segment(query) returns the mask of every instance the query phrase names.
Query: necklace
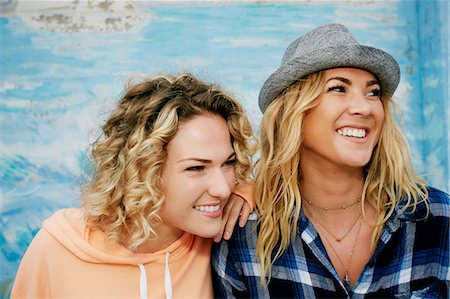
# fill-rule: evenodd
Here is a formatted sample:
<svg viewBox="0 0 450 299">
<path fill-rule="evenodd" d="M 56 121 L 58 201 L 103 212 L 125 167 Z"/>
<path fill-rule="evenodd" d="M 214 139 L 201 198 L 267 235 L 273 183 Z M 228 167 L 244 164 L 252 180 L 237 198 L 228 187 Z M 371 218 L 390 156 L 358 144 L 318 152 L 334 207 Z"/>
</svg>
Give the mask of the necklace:
<svg viewBox="0 0 450 299">
<path fill-rule="evenodd" d="M 334 248 L 331 243 L 325 235 L 324 234 L 324 238 L 330 246 L 334 254 L 338 260 L 338 261 L 344 269 L 344 275 L 343 282 L 347 289 L 351 289 L 351 281 L 348 273 L 348 269 L 351 263 L 354 252 L 357 242 L 359 238 L 362 222 L 363 221 L 359 221 L 358 230 L 356 237 L 351 250 L 349 259 L 347 263 L 348 264 L 344 266 L 344 264 Z"/>
<path fill-rule="evenodd" d="M 338 210 L 344 210 L 347 208 L 355 205 L 361 201 L 361 199 L 359 198 L 354 202 L 348 205 L 343 205 L 339 207 L 330 207 L 332 208 L 326 207 L 321 207 L 315 204 L 311 201 L 307 199 L 307 198 L 303 196 L 303 197 L 308 204 L 317 208 L 321 209 L 325 211 Z"/>
<path fill-rule="evenodd" d="M 336 242 L 340 242 L 351 232 L 358 220 L 359 219 L 360 219 L 362 213 L 361 211 L 357 217 L 356 217 L 351 226 L 350 225 L 348 229 L 342 236 L 338 237 L 334 235 L 322 222 L 320 222 L 318 218 L 314 216 L 314 215 L 310 210 L 305 207 L 305 208 L 309 213 L 310 214 L 312 219 L 322 228 L 335 239 Z"/>
</svg>

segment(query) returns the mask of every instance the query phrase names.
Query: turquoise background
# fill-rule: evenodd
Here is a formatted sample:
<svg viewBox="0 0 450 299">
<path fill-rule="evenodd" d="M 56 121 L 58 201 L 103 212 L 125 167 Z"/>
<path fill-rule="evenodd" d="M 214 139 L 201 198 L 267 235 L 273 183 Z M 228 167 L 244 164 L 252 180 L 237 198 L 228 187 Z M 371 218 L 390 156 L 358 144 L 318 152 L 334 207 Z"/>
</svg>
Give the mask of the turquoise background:
<svg viewBox="0 0 450 299">
<path fill-rule="evenodd" d="M 3 13 L 0 17 L 0 266 L 0 296 L 7 296 L 23 253 L 44 219 L 61 207 L 77 206 L 83 175 L 85 157 L 88 146 L 99 134 L 98 130 L 121 93 L 126 79 L 140 73 L 150 75 L 158 73 L 189 71 L 207 81 L 217 82 L 243 103 L 256 130 L 261 116 L 257 103 L 257 96 L 262 83 L 277 66 L 287 45 L 300 35 L 319 25 L 330 22 L 338 22 L 347 25 L 361 43 L 378 47 L 390 52 L 400 63 L 402 74 L 400 86 L 395 95 L 403 115 L 402 124 L 407 133 L 417 170 L 425 175 L 430 184 L 446 191 L 450 190 L 449 103 L 449 20 L 450 10 L 448 1 L 363 1 L 293 2 L 280 4 L 259 2 L 176 4 L 132 2 L 134 16 L 142 20 L 127 30 L 114 29 L 101 31 L 69 32 L 32 27 L 27 19 L 30 15 L 16 9 L 6 13 L 6 7 L 15 1 L 0 1 Z M 105 23 L 112 14 L 105 10 L 96 12 L 99 22 Z M 52 10 L 42 10 L 34 15 L 53 16 Z"/>
</svg>

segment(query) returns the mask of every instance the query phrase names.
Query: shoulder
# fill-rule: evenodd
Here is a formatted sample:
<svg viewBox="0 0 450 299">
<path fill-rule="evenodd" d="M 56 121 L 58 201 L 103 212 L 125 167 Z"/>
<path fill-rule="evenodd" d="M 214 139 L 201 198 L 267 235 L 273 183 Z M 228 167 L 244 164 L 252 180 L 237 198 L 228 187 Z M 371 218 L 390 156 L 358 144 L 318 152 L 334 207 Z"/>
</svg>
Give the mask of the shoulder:
<svg viewBox="0 0 450 299">
<path fill-rule="evenodd" d="M 31 242 L 21 260 L 15 278 L 11 293 L 11 298 L 29 298 L 31 293 L 34 297 L 47 298 L 51 296 L 47 291 L 49 271 L 48 263 L 52 260 L 52 256 L 55 246 L 59 246 L 54 242 L 56 242 L 44 229 L 40 229 Z"/>
<path fill-rule="evenodd" d="M 431 215 L 435 216 L 439 216 L 449 218 L 450 216 L 450 198 L 448 194 L 438 189 L 432 187 L 428 187 L 429 197 L 428 196 L 429 200 L 430 211 Z"/>
<path fill-rule="evenodd" d="M 84 218 L 84 214 L 80 208 L 64 208 L 54 212 L 54 214 L 49 217 L 43 222 L 42 226 L 42 230 L 44 230 L 57 239 L 57 235 L 62 235 L 67 238 L 70 231 L 70 233 L 76 232 L 77 235 L 81 235 L 85 232 L 86 226 L 86 222 Z"/>
<path fill-rule="evenodd" d="M 423 226 L 428 228 L 424 234 L 433 235 L 440 240 L 441 244 L 448 247 L 449 238 L 449 234 L 448 230 L 450 223 L 450 199 L 448 194 L 440 190 L 430 187 L 428 188 L 429 194 L 428 200 L 429 206 L 429 214 L 425 222 L 424 220 Z"/>
<path fill-rule="evenodd" d="M 243 291 L 244 293 L 236 297 L 249 297 L 250 295 L 246 293 L 248 283 L 247 278 L 254 277 L 254 270 L 259 268 L 256 256 L 256 246 L 258 222 L 257 220 L 250 218 L 244 228 L 236 226 L 229 241 L 223 240 L 219 243 L 213 245 L 212 259 L 211 263 L 212 267 L 212 275 L 214 283 L 216 295 L 221 292 L 227 290 L 222 296 L 227 297 L 236 291 Z"/>
<path fill-rule="evenodd" d="M 64 208 L 54 212 L 51 216 L 44 220 L 43 225 L 44 228 L 49 225 L 61 224 L 62 223 L 80 224 L 85 222 L 83 216 L 82 210 L 79 208 Z"/>
<path fill-rule="evenodd" d="M 57 211 L 51 216 L 44 221 L 42 227 L 57 239 L 64 239 L 71 235 L 75 234 L 81 236 L 84 234 L 86 227 L 86 222 L 82 210 L 78 208 L 65 208 Z"/>
<path fill-rule="evenodd" d="M 26 263 L 26 261 L 31 262 L 34 264 L 46 260 L 51 259 L 51 255 L 55 249 L 60 247 L 60 245 L 53 237 L 49 232 L 42 228 L 41 228 L 34 237 L 29 245 L 26 250 L 24 255 L 22 259 L 22 263 Z"/>
<path fill-rule="evenodd" d="M 438 189 L 431 187 L 427 187 L 428 195 L 426 202 L 423 201 L 418 203 L 415 205 L 411 204 L 410 200 L 405 196 L 402 198 L 399 204 L 396 208 L 396 215 L 393 216 L 408 221 L 421 221 L 430 217 L 443 217 L 448 219 L 450 216 L 450 200 L 448 194 Z"/>
<path fill-rule="evenodd" d="M 27 248 L 25 253 L 25 257 L 31 256 L 35 258 L 39 256 L 44 259 L 55 247 L 59 247 L 59 243 L 54 237 L 52 233 L 48 228 L 49 226 L 52 227 L 56 226 L 54 222 L 59 222 L 68 209 L 62 209 L 56 211 L 50 216 L 43 221 L 42 226 L 37 232 L 34 236 Z"/>
<path fill-rule="evenodd" d="M 232 237 L 227 241 L 230 248 L 240 248 L 244 247 L 249 248 L 255 248 L 257 239 L 258 231 L 258 224 L 257 215 L 254 211 L 250 216 L 248 222 L 244 227 L 239 227 L 237 224 L 234 230 Z"/>
<path fill-rule="evenodd" d="M 232 235 L 229 240 L 223 240 L 219 243 L 213 245 L 213 258 L 217 258 L 219 256 L 234 256 L 234 258 L 239 259 L 244 256 L 253 255 L 256 248 L 256 244 L 258 232 L 258 222 L 255 216 L 251 216 L 248 221 L 246 225 L 242 228 L 236 225 Z M 254 214 L 255 212 L 251 213 Z"/>
<path fill-rule="evenodd" d="M 419 243 L 423 245 L 421 248 L 437 248 L 441 247 L 444 250 L 448 251 L 449 234 L 448 229 L 450 221 L 450 204 L 449 195 L 442 191 L 428 186 L 428 198 L 427 205 L 423 202 L 418 205 L 416 210 L 414 213 L 407 216 L 402 215 L 402 218 L 410 222 L 410 227 L 414 227 L 415 235 L 415 242 Z"/>
</svg>

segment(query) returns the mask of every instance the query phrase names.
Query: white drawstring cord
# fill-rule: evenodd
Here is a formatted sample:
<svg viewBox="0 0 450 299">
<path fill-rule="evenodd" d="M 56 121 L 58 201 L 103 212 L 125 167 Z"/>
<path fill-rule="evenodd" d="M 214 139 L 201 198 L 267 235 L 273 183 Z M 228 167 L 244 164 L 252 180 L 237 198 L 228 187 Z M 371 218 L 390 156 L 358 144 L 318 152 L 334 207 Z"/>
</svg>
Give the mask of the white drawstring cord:
<svg viewBox="0 0 450 299">
<path fill-rule="evenodd" d="M 166 252 L 165 265 L 165 284 L 166 298 L 168 299 L 172 299 L 172 282 L 171 275 L 169 269 L 169 262 L 170 252 Z"/>
<path fill-rule="evenodd" d="M 146 272 L 144 266 L 141 264 L 139 264 L 140 274 L 140 298 L 143 299 L 147 299 L 147 281 Z"/>
<path fill-rule="evenodd" d="M 169 269 L 169 262 L 170 252 L 166 252 L 165 261 L 165 267 L 164 280 L 166 296 L 167 299 L 172 299 L 172 282 L 171 275 Z M 140 274 L 140 298 L 143 299 L 147 299 L 147 293 L 148 295 L 147 288 L 147 277 L 144 265 L 143 264 L 139 264 Z"/>
</svg>

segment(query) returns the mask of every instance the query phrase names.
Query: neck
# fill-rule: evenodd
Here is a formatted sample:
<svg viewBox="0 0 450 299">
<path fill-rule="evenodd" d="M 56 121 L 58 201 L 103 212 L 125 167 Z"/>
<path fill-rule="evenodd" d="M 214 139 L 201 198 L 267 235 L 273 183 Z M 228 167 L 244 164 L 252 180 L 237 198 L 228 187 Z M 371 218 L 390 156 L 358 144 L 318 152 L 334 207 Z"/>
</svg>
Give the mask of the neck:
<svg viewBox="0 0 450 299">
<path fill-rule="evenodd" d="M 154 253 L 163 250 L 169 246 L 183 235 L 184 231 L 180 229 L 172 229 L 163 225 L 158 224 L 154 226 L 155 228 L 156 235 L 154 235 L 150 238 L 138 246 L 134 252 L 139 253 Z"/>
<path fill-rule="evenodd" d="M 301 160 L 302 175 L 301 180 L 302 195 L 308 200 L 312 202 L 315 206 L 333 208 L 351 204 L 358 200 L 361 196 L 364 183 L 364 174 L 362 168 L 354 168 L 331 165 L 316 165 L 312 163 Z"/>
</svg>

